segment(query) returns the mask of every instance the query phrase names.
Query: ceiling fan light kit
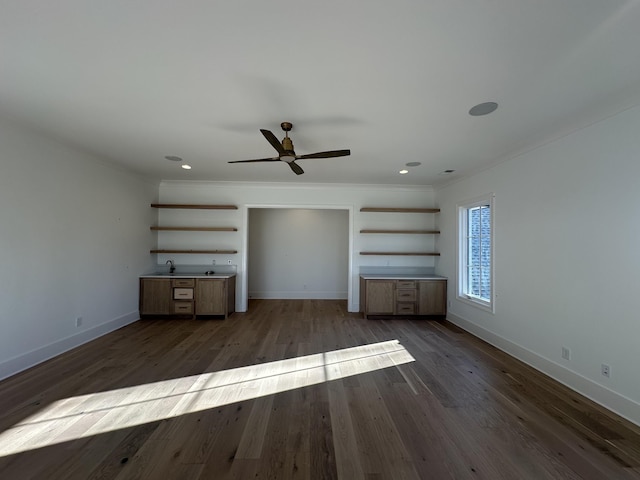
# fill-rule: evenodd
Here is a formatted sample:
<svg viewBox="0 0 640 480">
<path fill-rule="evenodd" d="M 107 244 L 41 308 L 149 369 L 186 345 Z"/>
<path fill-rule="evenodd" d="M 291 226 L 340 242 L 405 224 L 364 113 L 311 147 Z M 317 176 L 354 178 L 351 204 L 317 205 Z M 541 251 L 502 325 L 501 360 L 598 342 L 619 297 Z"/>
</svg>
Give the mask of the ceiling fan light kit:
<svg viewBox="0 0 640 480">
<path fill-rule="evenodd" d="M 292 171 L 298 175 L 304 174 L 304 171 L 295 161 L 299 159 L 322 158 L 331 158 L 351 155 L 349 149 L 320 152 L 303 155 L 297 155 L 294 150 L 293 141 L 289 138 L 288 133 L 293 127 L 292 123 L 288 122 L 281 122 L 281 128 L 286 133 L 281 143 L 277 138 L 270 130 L 262 129 L 260 130 L 263 135 L 278 153 L 278 157 L 233 161 L 227 163 L 244 163 L 265 162 L 282 161 L 288 164 Z"/>
</svg>

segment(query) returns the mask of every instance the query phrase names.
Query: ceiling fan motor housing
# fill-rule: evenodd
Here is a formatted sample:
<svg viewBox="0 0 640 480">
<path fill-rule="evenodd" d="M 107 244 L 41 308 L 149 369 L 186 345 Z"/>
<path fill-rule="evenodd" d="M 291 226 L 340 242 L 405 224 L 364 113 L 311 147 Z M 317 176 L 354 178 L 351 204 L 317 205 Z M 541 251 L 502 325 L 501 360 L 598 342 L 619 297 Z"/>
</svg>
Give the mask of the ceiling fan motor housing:
<svg viewBox="0 0 640 480">
<path fill-rule="evenodd" d="M 290 155 L 295 156 L 293 144 L 291 139 L 287 136 L 288 137 L 283 138 L 282 143 L 284 150 L 292 154 Z"/>
</svg>

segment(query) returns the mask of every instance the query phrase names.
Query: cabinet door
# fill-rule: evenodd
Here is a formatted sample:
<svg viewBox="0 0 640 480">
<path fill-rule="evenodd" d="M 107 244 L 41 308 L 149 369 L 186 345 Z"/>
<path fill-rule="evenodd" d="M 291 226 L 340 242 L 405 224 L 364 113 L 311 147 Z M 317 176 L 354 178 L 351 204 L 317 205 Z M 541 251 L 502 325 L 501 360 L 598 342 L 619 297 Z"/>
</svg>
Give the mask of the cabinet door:
<svg viewBox="0 0 640 480">
<path fill-rule="evenodd" d="M 446 290 L 447 282 L 443 280 L 424 280 L 419 282 L 418 295 L 418 315 L 446 315 Z"/>
<path fill-rule="evenodd" d="M 366 298 L 365 315 L 390 315 L 394 314 L 395 306 L 395 280 L 366 280 Z"/>
<path fill-rule="evenodd" d="M 226 315 L 227 296 L 226 295 L 226 279 L 197 279 L 196 286 L 196 315 Z"/>
<path fill-rule="evenodd" d="M 145 278 L 140 280 L 140 315 L 159 315 L 172 313 L 171 304 L 172 304 L 170 279 Z"/>
</svg>

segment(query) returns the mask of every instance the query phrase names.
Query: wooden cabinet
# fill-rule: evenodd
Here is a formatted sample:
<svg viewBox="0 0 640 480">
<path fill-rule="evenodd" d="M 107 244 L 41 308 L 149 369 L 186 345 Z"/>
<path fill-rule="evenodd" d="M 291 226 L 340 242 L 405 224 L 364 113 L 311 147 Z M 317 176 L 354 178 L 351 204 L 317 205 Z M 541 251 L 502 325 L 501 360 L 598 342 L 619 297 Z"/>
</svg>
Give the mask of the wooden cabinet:
<svg viewBox="0 0 640 480">
<path fill-rule="evenodd" d="M 140 315 L 164 315 L 172 313 L 171 279 L 166 279 L 148 278 L 140 281 Z"/>
<path fill-rule="evenodd" d="M 173 304 L 171 313 L 175 315 L 193 315 L 194 311 L 194 306 L 193 302 L 175 301 Z"/>
<path fill-rule="evenodd" d="M 422 280 L 418 282 L 418 289 L 417 312 L 420 315 L 446 315 L 446 304 L 447 284 L 447 280 Z"/>
<path fill-rule="evenodd" d="M 364 291 L 361 282 L 361 300 L 363 297 L 365 306 L 366 304 L 365 315 L 392 315 L 395 311 L 395 280 L 369 280 L 364 283 Z M 363 291 L 364 297 L 362 295 Z"/>
<path fill-rule="evenodd" d="M 194 310 L 194 295 L 195 279 L 189 278 L 171 278 L 172 296 L 171 314 L 178 315 L 189 315 L 193 316 Z"/>
<path fill-rule="evenodd" d="M 211 316 L 222 316 L 226 318 L 235 311 L 235 275 L 227 278 L 140 278 L 140 292 L 139 307 L 141 316 L 166 315 Z"/>
<path fill-rule="evenodd" d="M 235 276 L 228 279 L 196 279 L 196 315 L 223 315 L 226 317 L 235 311 Z"/>
<path fill-rule="evenodd" d="M 395 283 L 395 309 L 394 314 L 399 315 L 412 315 L 416 314 L 416 297 L 417 299 L 416 282 L 413 280 L 397 280 Z"/>
<path fill-rule="evenodd" d="M 412 315 L 431 316 L 446 316 L 446 279 L 442 278 L 430 279 L 372 279 L 361 276 L 360 281 L 360 308 L 366 319 L 370 316 Z"/>
</svg>

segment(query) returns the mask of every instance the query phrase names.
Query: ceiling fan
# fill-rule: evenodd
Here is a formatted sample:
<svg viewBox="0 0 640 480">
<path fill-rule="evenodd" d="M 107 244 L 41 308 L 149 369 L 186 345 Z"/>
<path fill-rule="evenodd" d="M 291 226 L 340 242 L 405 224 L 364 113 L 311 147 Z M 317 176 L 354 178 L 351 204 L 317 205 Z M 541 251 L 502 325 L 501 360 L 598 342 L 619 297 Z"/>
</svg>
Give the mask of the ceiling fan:
<svg viewBox="0 0 640 480">
<path fill-rule="evenodd" d="M 233 161 L 227 163 L 271 162 L 278 161 L 282 161 L 288 164 L 292 171 L 298 175 L 304 174 L 303 170 L 295 161 L 301 159 L 342 157 L 350 155 L 350 150 L 337 150 L 320 152 L 302 155 L 298 155 L 295 153 L 292 140 L 288 137 L 288 133 L 293 127 L 292 123 L 288 122 L 281 122 L 281 128 L 286 133 L 281 143 L 271 131 L 264 129 L 260 130 L 269 143 L 275 148 L 278 153 L 277 157 L 257 159 Z"/>
</svg>

